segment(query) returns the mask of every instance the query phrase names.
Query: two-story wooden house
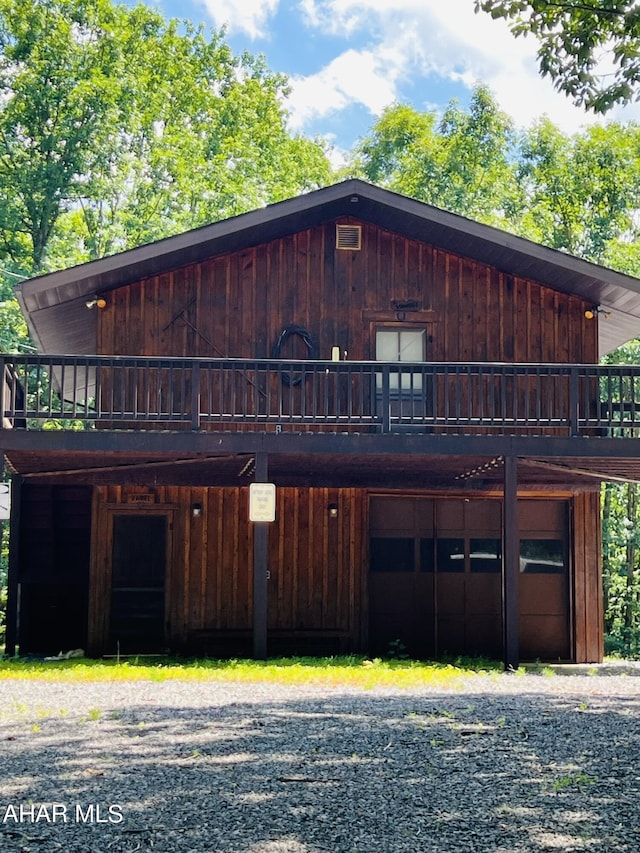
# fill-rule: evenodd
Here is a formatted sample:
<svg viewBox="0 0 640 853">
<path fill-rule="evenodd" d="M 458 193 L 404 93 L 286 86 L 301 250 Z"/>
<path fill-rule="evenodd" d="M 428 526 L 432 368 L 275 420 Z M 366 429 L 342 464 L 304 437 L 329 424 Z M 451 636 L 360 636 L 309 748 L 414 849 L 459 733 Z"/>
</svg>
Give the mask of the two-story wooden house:
<svg viewBox="0 0 640 853">
<path fill-rule="evenodd" d="M 353 180 L 133 250 L 24 282 L 16 291 L 40 354 L 4 357 L 2 450 L 13 480 L 7 648 L 44 654 L 81 646 L 93 655 L 173 651 L 218 654 L 385 652 L 398 640 L 414 655 L 487 654 L 514 664 L 521 659 L 599 661 L 603 654 L 599 500 L 600 480 L 639 478 L 640 368 L 598 366 L 599 356 L 640 333 L 640 281 L 378 188 Z M 249 485 L 268 482 L 276 484 L 275 522 L 249 520 Z"/>
</svg>

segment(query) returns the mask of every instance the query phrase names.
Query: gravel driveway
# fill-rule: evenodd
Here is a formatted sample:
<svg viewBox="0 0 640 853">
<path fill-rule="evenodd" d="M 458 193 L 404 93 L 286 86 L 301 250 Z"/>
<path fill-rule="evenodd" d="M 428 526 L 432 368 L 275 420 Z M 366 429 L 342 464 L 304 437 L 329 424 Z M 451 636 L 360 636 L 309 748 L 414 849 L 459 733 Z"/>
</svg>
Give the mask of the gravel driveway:
<svg viewBox="0 0 640 853">
<path fill-rule="evenodd" d="M 0 849 L 5 853 L 110 853 L 154 850 L 160 853 L 369 853 L 583 851 L 639 853 L 640 847 L 640 678 L 629 675 L 493 675 L 473 677 L 449 690 L 369 691 L 332 687 L 170 682 L 73 684 L 15 681 L 0 681 Z"/>
</svg>

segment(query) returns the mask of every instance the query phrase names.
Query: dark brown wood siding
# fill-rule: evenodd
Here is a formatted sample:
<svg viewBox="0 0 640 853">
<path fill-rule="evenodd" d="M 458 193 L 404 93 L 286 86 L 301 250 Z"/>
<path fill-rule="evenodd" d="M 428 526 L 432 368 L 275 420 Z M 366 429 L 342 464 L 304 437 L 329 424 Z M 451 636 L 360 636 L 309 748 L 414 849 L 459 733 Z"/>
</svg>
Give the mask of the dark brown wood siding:
<svg viewBox="0 0 640 853">
<path fill-rule="evenodd" d="M 317 342 L 319 358 L 330 358 L 332 346 L 338 346 L 353 360 L 374 358 L 371 323 L 397 320 L 391 300 L 415 300 L 421 308 L 408 314 L 406 320 L 426 325 L 429 336 L 428 360 L 441 361 L 571 362 L 588 363 L 597 361 L 597 322 L 585 320 L 584 311 L 588 306 L 583 300 L 556 292 L 552 287 L 506 274 L 487 265 L 456 256 L 425 243 L 413 241 L 362 222 L 362 250 L 348 251 L 335 249 L 335 221 L 233 254 L 223 255 L 126 286 L 110 294 L 108 307 L 99 314 L 99 354 L 267 358 L 283 326 L 293 323 L 308 329 Z M 293 339 L 287 357 L 305 356 L 295 352 Z"/>
<path fill-rule="evenodd" d="M 233 647 L 233 640 L 249 644 L 252 626 L 252 593 L 253 537 L 248 515 L 248 488 L 206 488 L 163 487 L 140 489 L 114 486 L 95 488 L 90 623 L 90 648 L 93 653 L 115 653 L 115 649 L 107 649 L 111 563 L 111 534 L 113 513 L 167 513 L 171 529 L 166 585 L 167 646 L 204 651 L 223 651 Z M 302 652 L 307 647 L 346 650 L 361 650 L 366 616 L 366 577 L 363 566 L 364 498 L 360 490 L 300 489 L 278 489 L 277 521 L 269 528 L 269 627 L 273 643 L 283 646 L 287 634 Z M 328 505 L 335 504 L 339 515 L 331 518 Z M 194 504 L 202 508 L 199 516 L 193 516 Z"/>
<path fill-rule="evenodd" d="M 600 662 L 604 654 L 604 633 L 602 571 L 602 557 L 600 503 L 600 492 L 593 491 L 576 495 L 573 502 L 573 555 L 575 570 L 573 595 L 574 599 L 573 608 L 575 615 L 575 633 L 574 637 L 575 661 L 579 663 Z"/>
<path fill-rule="evenodd" d="M 20 587 L 20 626 L 19 643 L 24 650 L 49 655 L 75 648 L 86 648 L 87 636 L 87 603 L 89 578 L 91 508 L 91 488 L 82 486 L 55 486 L 24 483 L 21 490 L 20 527 L 17 546 L 18 580 Z"/>
</svg>

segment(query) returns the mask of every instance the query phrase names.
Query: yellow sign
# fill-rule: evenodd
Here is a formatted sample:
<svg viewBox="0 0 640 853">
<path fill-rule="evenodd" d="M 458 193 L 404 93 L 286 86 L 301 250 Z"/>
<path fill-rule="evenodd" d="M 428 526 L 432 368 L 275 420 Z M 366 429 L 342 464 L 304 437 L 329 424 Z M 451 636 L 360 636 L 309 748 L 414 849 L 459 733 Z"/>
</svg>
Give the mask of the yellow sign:
<svg viewBox="0 0 640 853">
<path fill-rule="evenodd" d="M 271 522 L 275 521 L 276 498 L 276 489 L 275 484 L 269 483 L 251 483 L 250 488 L 249 517 L 251 522 Z"/>
</svg>

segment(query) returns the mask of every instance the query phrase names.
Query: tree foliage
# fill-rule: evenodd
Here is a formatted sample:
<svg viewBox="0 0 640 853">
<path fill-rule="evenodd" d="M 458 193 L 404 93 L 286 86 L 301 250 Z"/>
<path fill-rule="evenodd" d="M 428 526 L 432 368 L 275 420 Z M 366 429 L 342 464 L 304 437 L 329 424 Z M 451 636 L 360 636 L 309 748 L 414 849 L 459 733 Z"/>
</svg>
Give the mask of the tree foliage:
<svg viewBox="0 0 640 853">
<path fill-rule="evenodd" d="M 602 530 L 605 639 L 607 652 L 627 657 L 640 658 L 640 483 L 606 483 L 602 490 Z M 640 364 L 640 340 L 632 340 L 604 358 L 605 364 Z"/>
<path fill-rule="evenodd" d="M 27 273 L 102 256 L 321 185 L 330 179 L 330 167 L 321 145 L 286 132 L 287 79 L 270 71 L 262 59 L 250 55 L 234 56 L 220 31 L 208 36 L 203 29 L 169 20 L 145 6 L 128 7 L 105 0 L 0 0 L 0 256 Z"/>
<path fill-rule="evenodd" d="M 389 107 L 355 149 L 350 171 L 400 193 L 505 229 L 557 249 L 564 250 L 596 262 L 606 262 L 626 272 L 639 267 L 640 255 L 634 241 L 637 231 L 636 212 L 640 206 L 640 127 L 610 123 L 567 136 L 545 117 L 526 130 L 518 132 L 485 86 L 476 87 L 467 110 L 453 101 L 441 116 L 434 112 L 420 112 L 405 104 Z"/>
<path fill-rule="evenodd" d="M 406 105 L 396 105 L 388 108 L 357 148 L 353 162 L 353 172 L 373 182 L 437 206 L 494 224 L 504 224 L 515 204 L 515 175 L 510 163 L 510 154 L 516 137 L 512 122 L 498 107 L 489 89 L 479 85 L 474 91 L 468 110 L 464 109 L 455 101 L 451 102 L 441 117 L 434 112 L 421 113 Z"/>
<path fill-rule="evenodd" d="M 566 0 L 562 3 L 546 0 L 475 0 L 475 10 L 489 13 L 493 18 L 504 18 L 510 22 L 510 28 L 515 37 L 532 34 L 540 41 L 537 53 L 541 75 L 550 77 L 556 88 L 569 96 L 577 104 L 597 113 L 605 113 L 617 104 L 625 104 L 638 99 L 640 82 L 640 8 L 635 0 Z"/>
<path fill-rule="evenodd" d="M 634 125 L 624 126 L 617 124 L 592 127 L 573 135 L 564 134 L 544 117 L 522 135 L 517 154 L 517 180 L 525 200 L 515 229 L 525 236 L 554 248 L 564 250 L 595 262 L 611 262 L 625 271 L 626 261 L 620 249 L 621 244 L 628 245 L 635 234 L 635 214 L 640 198 L 640 129 Z"/>
</svg>

